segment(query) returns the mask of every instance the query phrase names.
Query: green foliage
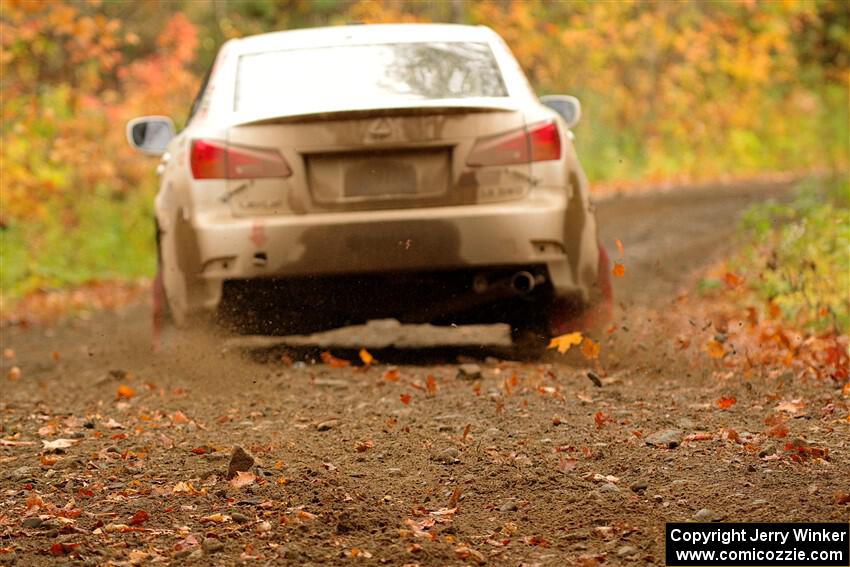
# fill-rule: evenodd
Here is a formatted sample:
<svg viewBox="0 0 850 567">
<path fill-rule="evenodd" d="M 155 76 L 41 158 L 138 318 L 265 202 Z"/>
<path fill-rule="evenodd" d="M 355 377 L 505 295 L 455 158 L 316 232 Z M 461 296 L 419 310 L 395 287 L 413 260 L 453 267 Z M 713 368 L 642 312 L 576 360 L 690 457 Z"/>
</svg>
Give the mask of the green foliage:
<svg viewBox="0 0 850 567">
<path fill-rule="evenodd" d="M 832 326 L 843 332 L 850 330 L 850 229 L 850 186 L 846 180 L 834 181 L 824 183 L 809 182 L 802 185 L 796 198 L 790 203 L 769 202 L 752 207 L 743 217 L 742 228 L 752 243 L 732 262 L 731 267 L 746 279 L 751 289 L 757 296 L 778 306 L 785 318 L 817 330 Z"/>
<path fill-rule="evenodd" d="M 151 252 L 154 231 L 151 195 L 147 191 L 117 195 L 102 187 L 73 204 L 52 204 L 38 222 L 15 224 L 3 232 L 0 238 L 0 263 L 3 267 L 0 290 L 4 296 L 18 296 L 35 289 L 45 289 L 77 285 L 96 280 L 125 279 L 153 276 L 155 269 L 155 258 Z M 67 226 L 67 209 L 73 209 L 78 220 L 73 226 Z"/>
<path fill-rule="evenodd" d="M 583 99 L 584 117 L 576 132 L 579 152 L 591 181 L 701 179 L 800 169 L 847 169 L 849 156 L 848 71 L 850 64 L 850 12 L 840 0 L 765 2 L 685 2 L 496 0 L 423 2 L 396 0 L 187 0 L 131 2 L 0 0 L 0 70 L 4 79 L 0 112 L 0 262 L 0 292 L 17 296 L 40 287 L 73 284 L 97 278 L 130 277 L 152 273 L 154 253 L 150 227 L 151 203 L 157 186 L 152 161 L 135 154 L 124 142 L 125 121 L 141 114 L 166 114 L 182 124 L 199 82 L 221 44 L 228 39 L 282 29 L 361 22 L 447 21 L 488 25 L 504 37 L 540 93 L 572 93 Z M 764 292 L 791 297 L 790 289 L 801 284 L 767 279 Z M 805 251 L 779 241 L 777 249 L 799 255 Z M 823 221 L 814 213 L 806 228 Z"/>
</svg>

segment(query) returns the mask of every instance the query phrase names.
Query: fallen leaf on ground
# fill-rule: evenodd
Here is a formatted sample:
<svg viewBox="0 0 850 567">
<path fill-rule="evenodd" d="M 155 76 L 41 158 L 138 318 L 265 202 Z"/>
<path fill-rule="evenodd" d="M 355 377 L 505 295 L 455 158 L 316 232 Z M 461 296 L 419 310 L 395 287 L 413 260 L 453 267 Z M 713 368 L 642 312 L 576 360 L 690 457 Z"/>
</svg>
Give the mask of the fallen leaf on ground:
<svg viewBox="0 0 850 567">
<path fill-rule="evenodd" d="M 806 403 L 800 399 L 795 399 L 793 400 L 780 402 L 776 407 L 776 411 L 783 411 L 789 413 L 793 415 L 799 413 L 806 405 Z"/>
<path fill-rule="evenodd" d="M 229 481 L 230 485 L 236 488 L 244 487 L 255 483 L 256 477 L 252 472 L 238 471 L 234 477 Z"/>
<path fill-rule="evenodd" d="M 59 542 L 53 544 L 50 549 L 50 554 L 56 556 L 60 556 L 71 553 L 74 549 L 80 545 L 79 543 L 67 543 Z"/>
<path fill-rule="evenodd" d="M 190 423 L 190 419 L 181 411 L 179 410 L 172 414 L 171 419 L 172 423 L 177 424 L 186 424 Z"/>
<path fill-rule="evenodd" d="M 571 471 L 575 469 L 577 465 L 577 459 L 572 458 L 568 458 L 561 456 L 557 467 L 560 472 L 567 472 Z"/>
<path fill-rule="evenodd" d="M 600 429 L 604 427 L 606 423 L 610 421 L 610 418 L 604 412 L 599 411 L 594 415 L 594 419 L 597 429 Z"/>
<path fill-rule="evenodd" d="M 28 441 L 20 441 L 4 439 L 0 439 L 0 446 L 27 446 L 34 445 L 36 442 Z"/>
<path fill-rule="evenodd" d="M 144 524 L 150 517 L 146 511 L 142 510 L 138 510 L 131 518 L 128 522 L 128 525 L 132 526 L 136 526 Z"/>
<path fill-rule="evenodd" d="M 121 384 L 118 388 L 116 394 L 116 399 L 118 400 L 125 399 L 129 399 L 137 395 L 134 389 L 126 385 Z"/>
<path fill-rule="evenodd" d="M 766 431 L 766 434 L 771 437 L 778 438 L 783 438 L 787 436 L 789 432 L 789 428 L 783 423 L 779 423 Z"/>
<path fill-rule="evenodd" d="M 392 368 L 384 372 L 383 379 L 388 381 L 395 382 L 399 380 L 399 370 L 396 368 Z"/>
<path fill-rule="evenodd" d="M 426 390 L 428 394 L 432 396 L 436 394 L 438 389 L 437 385 L 436 380 L 433 375 L 429 374 L 426 380 Z"/>
<path fill-rule="evenodd" d="M 454 549 L 455 556 L 459 559 L 464 560 L 471 560 L 479 565 L 485 564 L 486 560 L 484 556 L 481 552 L 465 546 L 461 546 Z"/>
<path fill-rule="evenodd" d="M 733 395 L 728 397 L 722 397 L 717 400 L 716 404 L 719 408 L 724 410 L 728 409 L 737 403 L 737 399 Z"/>
<path fill-rule="evenodd" d="M 557 351 L 561 354 L 565 354 L 573 345 L 579 345 L 582 341 L 582 333 L 578 331 L 552 338 L 547 348 L 550 349 L 557 348 Z"/>
<path fill-rule="evenodd" d="M 596 482 L 609 482 L 615 484 L 619 482 L 620 478 L 612 475 L 602 475 L 598 473 L 586 473 L 582 478 L 589 481 Z"/>
<path fill-rule="evenodd" d="M 181 481 L 176 484 L 172 490 L 172 493 L 177 494 L 194 494 L 198 492 L 191 483 L 185 481 Z"/>
<path fill-rule="evenodd" d="M 408 394 L 401 394 L 400 396 L 400 400 L 404 405 L 408 405 L 412 399 L 412 396 Z"/>
<path fill-rule="evenodd" d="M 75 440 L 61 438 L 51 441 L 42 440 L 43 449 L 48 450 L 65 449 L 70 447 L 75 444 Z"/>
<path fill-rule="evenodd" d="M 202 517 L 200 520 L 201 523 L 224 523 L 230 519 L 229 516 L 224 515 L 220 513 L 216 513 L 206 516 Z"/>
<path fill-rule="evenodd" d="M 320 356 L 323 363 L 334 368 L 342 368 L 346 367 L 350 365 L 350 361 L 338 358 L 334 356 L 328 351 L 323 351 Z"/>
</svg>

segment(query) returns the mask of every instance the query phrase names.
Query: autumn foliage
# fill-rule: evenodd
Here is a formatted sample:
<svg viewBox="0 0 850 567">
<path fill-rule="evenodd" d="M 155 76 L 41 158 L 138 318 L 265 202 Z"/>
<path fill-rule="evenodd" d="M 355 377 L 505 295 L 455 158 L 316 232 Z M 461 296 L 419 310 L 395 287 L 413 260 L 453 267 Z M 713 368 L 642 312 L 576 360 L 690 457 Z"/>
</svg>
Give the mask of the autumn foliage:
<svg viewBox="0 0 850 567">
<path fill-rule="evenodd" d="M 202 76 L 221 42 L 232 37 L 295 27 L 362 22 L 453 21 L 491 26 L 506 39 L 538 92 L 578 94 L 584 105 L 584 118 L 577 130 L 579 152 L 592 181 L 709 179 L 771 171 L 848 167 L 847 99 L 848 47 L 847 12 L 839 1 L 733 2 L 544 2 L 540 0 L 483 0 L 475 2 L 402 2 L 398 0 L 344 0 L 316 3 L 299 0 L 223 4 L 210 1 L 132 2 L 2 0 L 0 60 L 3 75 L 1 143 L 3 295 L 101 279 L 148 276 L 153 272 L 152 197 L 156 189 L 155 161 L 138 156 L 125 144 L 124 123 L 138 114 L 165 114 L 183 123 Z"/>
</svg>

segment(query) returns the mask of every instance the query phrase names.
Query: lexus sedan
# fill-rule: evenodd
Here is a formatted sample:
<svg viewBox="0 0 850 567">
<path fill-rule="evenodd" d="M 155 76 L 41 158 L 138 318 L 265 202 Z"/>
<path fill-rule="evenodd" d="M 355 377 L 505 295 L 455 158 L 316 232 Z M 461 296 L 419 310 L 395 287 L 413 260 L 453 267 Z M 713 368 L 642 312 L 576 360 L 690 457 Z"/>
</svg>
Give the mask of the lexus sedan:
<svg viewBox="0 0 850 567">
<path fill-rule="evenodd" d="M 313 331 L 381 318 L 440 324 L 506 322 L 521 348 L 544 345 L 548 336 L 592 324 L 611 306 L 607 256 L 598 243 L 595 216 L 571 131 L 580 118 L 580 103 L 570 95 L 536 96 L 506 43 L 487 27 L 433 24 L 341 26 L 271 33 L 227 41 L 220 50 L 200 89 L 185 127 L 177 134 L 170 118 L 148 115 L 127 124 L 128 142 L 144 153 L 160 156 L 161 183 L 155 202 L 159 269 L 154 292 L 178 328 L 207 312 L 236 329 L 271 334 Z"/>
</svg>

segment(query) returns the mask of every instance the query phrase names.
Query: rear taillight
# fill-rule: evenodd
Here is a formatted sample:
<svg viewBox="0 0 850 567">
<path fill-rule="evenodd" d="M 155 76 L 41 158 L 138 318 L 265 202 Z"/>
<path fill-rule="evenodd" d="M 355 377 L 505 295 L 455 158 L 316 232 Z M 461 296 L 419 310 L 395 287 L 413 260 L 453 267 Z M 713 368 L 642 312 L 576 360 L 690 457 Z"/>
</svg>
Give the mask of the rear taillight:
<svg viewBox="0 0 850 567">
<path fill-rule="evenodd" d="M 192 174 L 195 179 L 235 179 L 258 178 L 287 177 L 291 175 L 291 169 L 277 150 L 234 145 L 229 145 L 224 141 L 198 139 L 193 141 L 191 153 L 191 166 Z"/>
<path fill-rule="evenodd" d="M 477 166 L 508 165 L 559 159 L 561 154 L 561 143 L 557 125 L 553 122 L 546 122 L 499 135 L 481 139 L 477 141 L 467 160 L 467 166 Z"/>
</svg>

